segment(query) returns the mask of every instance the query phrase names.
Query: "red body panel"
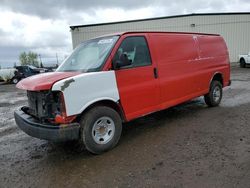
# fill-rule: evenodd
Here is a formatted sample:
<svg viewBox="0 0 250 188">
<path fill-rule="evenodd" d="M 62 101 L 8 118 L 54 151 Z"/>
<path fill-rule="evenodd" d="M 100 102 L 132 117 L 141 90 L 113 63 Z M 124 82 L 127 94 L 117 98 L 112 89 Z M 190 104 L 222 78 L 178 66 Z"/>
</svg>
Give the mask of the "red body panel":
<svg viewBox="0 0 250 188">
<path fill-rule="evenodd" d="M 115 72 L 118 89 L 121 102 L 123 109 L 126 115 L 126 120 L 130 120 L 135 118 L 149 113 L 153 111 L 160 110 L 156 107 L 159 105 L 159 89 L 158 80 L 154 78 L 154 68 L 158 66 L 152 60 L 152 65 L 118 70 Z M 139 35 L 147 38 L 147 35 L 143 34 Z M 134 36 L 132 34 L 125 36 Z M 122 36 L 120 41 L 124 40 Z M 117 46 L 121 45 L 118 42 Z"/>
<path fill-rule="evenodd" d="M 195 43 L 193 39 L 192 35 L 162 34 L 156 34 L 150 36 L 150 41 L 152 52 L 152 58 L 156 60 L 158 64 L 159 79 L 161 95 L 160 96 L 160 101 L 162 108 L 172 105 L 181 100 L 197 92 L 196 83 L 195 68 L 197 63 L 198 55 L 198 51 Z"/>
<path fill-rule="evenodd" d="M 228 85 L 230 81 L 230 68 L 228 52 L 224 41 L 222 37 L 218 35 L 207 35 L 187 33 L 170 33 L 154 32 L 140 33 L 126 33 L 121 36 L 111 54 L 112 58 L 123 40 L 128 36 L 146 36 L 147 41 L 151 56 L 152 62 L 152 66 L 136 67 L 128 69 L 117 70 L 115 71 L 121 103 L 127 120 L 131 120 L 152 112 L 167 108 L 206 94 L 209 90 L 211 80 L 216 73 L 220 73 L 223 78 L 223 85 L 224 87 Z M 154 79 L 153 72 L 154 67 L 158 69 L 158 78 Z"/>
<path fill-rule="evenodd" d="M 20 89 L 32 91 L 49 90 L 55 82 L 56 82 L 65 78 L 66 78 L 80 74 L 79 72 L 53 72 L 49 73 L 46 73 L 40 74 L 26 78 L 20 81 L 16 86 L 16 87 Z"/>
</svg>

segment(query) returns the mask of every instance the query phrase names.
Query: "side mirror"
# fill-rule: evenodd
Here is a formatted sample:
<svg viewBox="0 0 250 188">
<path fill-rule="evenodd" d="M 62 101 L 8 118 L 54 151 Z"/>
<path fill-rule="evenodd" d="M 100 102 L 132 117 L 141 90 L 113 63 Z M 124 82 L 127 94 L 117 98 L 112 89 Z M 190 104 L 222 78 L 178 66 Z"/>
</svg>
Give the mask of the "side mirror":
<svg viewBox="0 0 250 188">
<path fill-rule="evenodd" d="M 118 69 L 125 66 L 131 65 L 131 60 L 129 60 L 127 54 L 124 54 L 124 53 L 120 55 L 119 60 L 118 60 L 114 62 L 114 68 L 117 69 Z"/>
</svg>

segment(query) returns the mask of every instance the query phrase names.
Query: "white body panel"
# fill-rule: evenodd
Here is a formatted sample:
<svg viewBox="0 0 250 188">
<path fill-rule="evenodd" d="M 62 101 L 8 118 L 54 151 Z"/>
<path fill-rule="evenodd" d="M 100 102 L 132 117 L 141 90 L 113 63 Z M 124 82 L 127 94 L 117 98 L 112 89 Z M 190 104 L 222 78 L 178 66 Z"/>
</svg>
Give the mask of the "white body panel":
<svg viewBox="0 0 250 188">
<path fill-rule="evenodd" d="M 53 91 L 62 91 L 64 95 L 67 116 L 75 115 L 81 113 L 90 105 L 98 101 L 103 100 L 110 100 L 116 102 L 119 100 L 119 95 L 114 71 L 104 71 L 102 72 L 87 73 L 81 74 L 76 76 L 61 80 L 55 83 L 52 88 Z M 65 85 L 65 81 L 69 83 Z"/>
<path fill-rule="evenodd" d="M 244 58 L 246 64 L 250 64 L 250 53 L 247 55 L 239 55 L 239 59 Z"/>
<path fill-rule="evenodd" d="M 9 68 L 11 69 L 0 69 L 0 76 L 3 80 L 8 81 L 6 80 L 11 80 L 15 75 L 15 71 L 18 71 L 14 68 Z"/>
</svg>

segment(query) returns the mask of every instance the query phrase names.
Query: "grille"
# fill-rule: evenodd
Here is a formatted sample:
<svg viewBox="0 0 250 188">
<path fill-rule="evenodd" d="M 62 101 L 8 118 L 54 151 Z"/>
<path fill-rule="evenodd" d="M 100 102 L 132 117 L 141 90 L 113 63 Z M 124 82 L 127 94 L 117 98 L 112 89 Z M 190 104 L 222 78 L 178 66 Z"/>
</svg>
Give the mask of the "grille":
<svg viewBox="0 0 250 188">
<path fill-rule="evenodd" d="M 48 116 L 48 110 L 46 104 L 46 100 L 48 93 L 49 92 L 38 92 L 28 91 L 27 94 L 28 97 L 29 113 L 34 116 L 40 119 Z"/>
</svg>

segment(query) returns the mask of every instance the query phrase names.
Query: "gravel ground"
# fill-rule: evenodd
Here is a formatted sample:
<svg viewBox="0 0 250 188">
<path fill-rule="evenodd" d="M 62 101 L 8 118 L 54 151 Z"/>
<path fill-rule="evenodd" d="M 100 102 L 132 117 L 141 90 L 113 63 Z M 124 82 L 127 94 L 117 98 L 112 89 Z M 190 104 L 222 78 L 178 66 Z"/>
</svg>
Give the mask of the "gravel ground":
<svg viewBox="0 0 250 188">
<path fill-rule="evenodd" d="M 198 98 L 187 103 L 133 121 L 124 125 L 121 139 L 118 146 L 111 151 L 99 156 L 93 155 L 86 152 L 77 152 L 68 144 L 54 144 L 28 136 L 17 127 L 13 118 L 13 111 L 18 107 L 27 103 L 25 92 L 16 89 L 14 85 L 0 85 L 0 187 L 56 187 L 175 187 L 209 187 L 240 187 L 244 188 L 250 186 L 250 85 L 250 68 L 241 69 L 237 67 L 232 67 L 232 86 L 225 89 L 221 106 L 214 108 L 208 108 L 204 103 L 202 98 Z"/>
</svg>

